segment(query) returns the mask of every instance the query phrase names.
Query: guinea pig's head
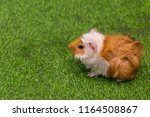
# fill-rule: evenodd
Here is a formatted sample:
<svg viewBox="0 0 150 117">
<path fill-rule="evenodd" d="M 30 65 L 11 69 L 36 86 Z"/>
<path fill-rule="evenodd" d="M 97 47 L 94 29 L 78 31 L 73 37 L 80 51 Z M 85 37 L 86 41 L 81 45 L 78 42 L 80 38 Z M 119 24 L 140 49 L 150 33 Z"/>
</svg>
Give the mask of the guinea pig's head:
<svg viewBox="0 0 150 117">
<path fill-rule="evenodd" d="M 69 49 L 71 50 L 75 57 L 76 58 L 81 60 L 84 59 L 91 57 L 96 53 L 96 44 L 93 43 L 88 41 L 83 40 L 83 38 L 81 37 L 75 40 L 69 44 Z"/>
</svg>

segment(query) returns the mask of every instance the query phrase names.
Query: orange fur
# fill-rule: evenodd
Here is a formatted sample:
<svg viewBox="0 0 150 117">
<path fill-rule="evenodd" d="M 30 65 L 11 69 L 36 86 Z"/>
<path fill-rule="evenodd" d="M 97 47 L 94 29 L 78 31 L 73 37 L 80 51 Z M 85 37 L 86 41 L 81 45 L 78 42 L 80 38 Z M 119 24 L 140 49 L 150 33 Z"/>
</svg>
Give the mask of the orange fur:
<svg viewBox="0 0 150 117">
<path fill-rule="evenodd" d="M 84 54 L 84 50 L 83 49 L 79 49 L 78 46 L 81 45 L 82 45 L 82 41 L 81 38 L 79 38 L 69 44 L 69 47 L 75 55 L 78 54 L 84 55 L 82 54 Z"/>
<path fill-rule="evenodd" d="M 108 70 L 108 77 L 112 77 L 116 79 L 125 80 L 130 80 L 134 79 L 134 75 L 135 76 L 137 71 L 140 66 L 140 60 L 142 56 L 143 52 L 143 45 L 138 41 L 136 41 L 130 38 L 130 37 L 118 35 L 113 35 L 111 36 L 106 36 L 104 42 L 104 46 L 100 54 L 100 56 L 104 57 L 108 62 L 110 66 Z"/>
</svg>

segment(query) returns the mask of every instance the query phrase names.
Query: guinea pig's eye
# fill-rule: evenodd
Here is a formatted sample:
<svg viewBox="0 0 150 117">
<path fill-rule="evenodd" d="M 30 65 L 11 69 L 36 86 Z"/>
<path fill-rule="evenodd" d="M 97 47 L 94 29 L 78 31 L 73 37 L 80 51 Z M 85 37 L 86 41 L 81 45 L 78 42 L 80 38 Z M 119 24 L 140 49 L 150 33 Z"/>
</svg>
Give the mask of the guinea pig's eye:
<svg viewBox="0 0 150 117">
<path fill-rule="evenodd" d="M 78 47 L 79 49 L 83 49 L 85 47 L 83 45 L 79 45 Z"/>
</svg>

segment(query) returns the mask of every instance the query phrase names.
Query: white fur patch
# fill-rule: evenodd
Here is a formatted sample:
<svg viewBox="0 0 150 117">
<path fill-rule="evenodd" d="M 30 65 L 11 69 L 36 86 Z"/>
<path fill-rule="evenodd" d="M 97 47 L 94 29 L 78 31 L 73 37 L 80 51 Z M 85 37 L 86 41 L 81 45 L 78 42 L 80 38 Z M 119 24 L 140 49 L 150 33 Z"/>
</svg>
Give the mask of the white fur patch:
<svg viewBox="0 0 150 117">
<path fill-rule="evenodd" d="M 98 56 L 93 56 L 95 57 L 92 57 L 84 59 L 85 58 L 81 59 L 80 59 L 83 64 L 86 64 L 84 65 L 88 68 L 91 68 L 91 71 L 95 72 L 100 75 L 107 76 L 107 73 L 109 66 L 108 62 L 103 58 Z"/>
<path fill-rule="evenodd" d="M 107 76 L 107 73 L 109 66 L 108 62 L 104 59 L 105 58 L 100 57 L 100 53 L 103 47 L 104 35 L 100 33 L 95 30 L 92 29 L 91 31 L 86 34 L 83 35 L 82 40 L 83 43 L 85 47 L 84 52 L 86 53 L 83 55 L 77 55 L 74 57 L 80 59 L 82 63 L 86 65 L 87 68 L 91 68 L 92 71 L 95 72 L 100 75 Z M 91 42 L 95 44 L 96 44 L 97 48 L 97 53 L 94 53 L 90 47 L 88 47 L 87 43 L 88 43 Z"/>
<path fill-rule="evenodd" d="M 76 59 L 80 59 L 81 60 L 85 58 L 85 55 L 80 54 L 76 54 L 75 57 Z"/>
<path fill-rule="evenodd" d="M 98 32 L 94 29 L 91 30 L 91 31 L 85 34 L 84 33 L 82 37 L 82 41 L 84 44 L 88 44 L 86 43 L 91 42 L 97 45 L 97 52 L 101 51 L 103 47 L 103 43 L 105 36 L 102 34 Z"/>
</svg>

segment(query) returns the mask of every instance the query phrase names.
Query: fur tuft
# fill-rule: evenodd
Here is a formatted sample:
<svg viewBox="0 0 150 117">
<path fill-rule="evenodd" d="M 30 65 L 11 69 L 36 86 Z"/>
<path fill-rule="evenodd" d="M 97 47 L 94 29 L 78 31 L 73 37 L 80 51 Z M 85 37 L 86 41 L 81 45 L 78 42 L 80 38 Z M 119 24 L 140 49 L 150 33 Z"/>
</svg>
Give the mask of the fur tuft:
<svg viewBox="0 0 150 117">
<path fill-rule="evenodd" d="M 134 79 L 135 76 L 140 66 L 140 60 L 142 56 L 143 52 L 143 46 L 140 42 L 130 39 L 129 37 L 121 36 L 113 35 L 115 36 L 108 36 L 105 38 L 104 47 L 102 51 L 101 56 L 103 56 L 108 62 L 110 66 L 109 70 L 108 71 L 108 76 L 116 79 L 125 80 L 130 80 Z"/>
</svg>

